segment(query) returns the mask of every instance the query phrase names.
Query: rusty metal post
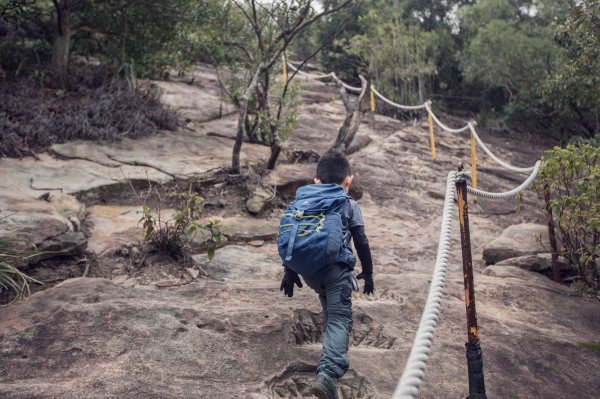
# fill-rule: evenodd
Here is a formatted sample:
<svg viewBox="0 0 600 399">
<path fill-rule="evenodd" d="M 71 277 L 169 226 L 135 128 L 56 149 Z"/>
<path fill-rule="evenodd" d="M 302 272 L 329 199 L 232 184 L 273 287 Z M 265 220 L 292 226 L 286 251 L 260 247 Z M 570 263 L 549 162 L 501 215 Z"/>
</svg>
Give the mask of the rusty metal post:
<svg viewBox="0 0 600 399">
<path fill-rule="evenodd" d="M 466 176 L 459 176 L 465 170 L 461 163 L 458 168 L 459 173 L 456 185 L 459 213 L 463 267 L 467 321 L 468 341 L 466 344 L 466 353 L 468 370 L 469 388 L 469 399 L 486 399 L 483 369 L 482 353 L 478 333 L 476 308 L 475 301 L 473 271 L 470 238 L 468 214 L 467 187 Z"/>
</svg>

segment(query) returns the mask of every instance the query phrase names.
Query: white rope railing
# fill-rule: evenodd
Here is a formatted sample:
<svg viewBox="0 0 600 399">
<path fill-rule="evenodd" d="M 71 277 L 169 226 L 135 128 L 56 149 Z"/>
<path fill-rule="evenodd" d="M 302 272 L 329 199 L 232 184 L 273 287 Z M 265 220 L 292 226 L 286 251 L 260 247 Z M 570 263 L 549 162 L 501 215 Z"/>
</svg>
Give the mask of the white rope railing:
<svg viewBox="0 0 600 399">
<path fill-rule="evenodd" d="M 437 116 L 432 112 L 431 107 L 431 102 L 427 101 L 424 105 L 427 111 L 432 118 L 440 128 L 451 133 L 460 133 L 465 131 L 469 129 L 469 125 L 467 125 L 461 128 L 451 128 L 441 122 Z"/>
<path fill-rule="evenodd" d="M 435 267 L 427 299 L 415 338 L 403 372 L 395 391 L 392 399 L 416 399 L 425 375 L 426 364 L 431 351 L 435 329 L 438 320 L 448 264 L 453 207 L 456 192 L 455 185 L 459 178 L 470 177 L 469 172 L 460 172 L 465 175 L 458 175 L 455 171 L 448 174 L 443 215 Z M 483 198 L 496 199 L 503 199 L 512 198 L 527 188 L 537 176 L 542 161 L 537 161 L 531 174 L 521 185 L 507 192 L 495 193 L 478 190 L 467 185 L 468 192 Z"/>
<path fill-rule="evenodd" d="M 454 199 L 456 192 L 455 188 L 456 172 L 450 172 L 447 179 L 446 194 L 436 261 L 428 295 L 425 306 L 411 350 L 399 383 L 393 395 L 393 399 L 417 398 L 420 387 L 424 378 L 426 365 L 431 349 L 434 332 L 438 320 L 445 283 L 445 279 L 448 266 L 449 250 L 451 238 L 451 231 Z"/>
<path fill-rule="evenodd" d="M 425 108 L 425 104 L 411 106 L 399 104 L 390 100 L 385 97 L 372 85 L 371 88 L 376 96 L 386 103 L 394 107 L 405 110 L 417 110 Z"/>
<path fill-rule="evenodd" d="M 474 125 L 471 121 L 468 126 L 479 147 L 483 149 L 486 154 L 491 158 L 498 164 L 502 166 L 506 169 L 514 172 L 521 173 L 527 173 L 533 171 L 535 167 L 535 165 L 531 167 L 527 168 L 515 167 L 503 161 L 490 151 L 489 149 L 483 142 L 480 138 L 475 129 Z"/>
<path fill-rule="evenodd" d="M 467 187 L 468 192 L 479 197 L 491 199 L 507 199 L 514 198 L 518 194 L 523 191 L 530 186 L 537 176 L 542 162 L 538 160 L 534 166 L 532 172 L 528 178 L 519 186 L 511 190 L 506 192 L 496 193 L 484 191 L 468 186 Z"/>
<path fill-rule="evenodd" d="M 334 75 L 333 71 L 327 74 L 312 74 L 304 72 L 298 68 L 293 65 L 291 61 L 287 61 L 288 67 L 289 67 L 295 72 L 302 76 L 319 80 L 332 78 Z"/>
<path fill-rule="evenodd" d="M 459 128 L 452 128 L 446 125 L 432 112 L 431 101 L 427 101 L 423 104 L 419 105 L 405 105 L 399 104 L 385 97 L 372 84 L 371 89 L 377 97 L 389 105 L 404 110 L 416 110 L 425 109 L 435 123 L 443 130 L 452 133 L 461 133 L 469 130 L 476 141 L 478 146 L 495 162 L 499 165 L 510 171 L 520 173 L 528 173 L 533 171 L 536 166 L 528 167 L 516 167 L 511 165 L 497 157 L 483 142 L 477 133 L 475 127 L 475 123 L 471 122 L 464 126 Z M 333 72 L 326 74 L 312 74 L 306 73 L 295 67 L 291 61 L 288 61 L 288 66 L 303 76 L 320 80 L 327 79 L 333 79 L 340 83 L 346 90 L 353 92 L 361 92 L 361 88 L 348 85 L 336 76 Z"/>
<path fill-rule="evenodd" d="M 335 73 L 331 73 L 332 78 L 337 82 L 344 87 L 345 90 L 353 92 L 359 93 L 363 90 L 362 89 L 361 87 L 354 87 L 347 84 L 340 79 Z"/>
</svg>

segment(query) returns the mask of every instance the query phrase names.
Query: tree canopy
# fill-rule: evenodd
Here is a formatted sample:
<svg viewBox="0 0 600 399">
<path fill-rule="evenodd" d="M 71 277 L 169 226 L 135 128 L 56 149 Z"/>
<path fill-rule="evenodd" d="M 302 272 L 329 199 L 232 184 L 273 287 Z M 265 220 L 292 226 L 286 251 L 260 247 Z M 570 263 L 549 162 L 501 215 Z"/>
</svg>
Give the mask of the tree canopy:
<svg viewBox="0 0 600 399">
<path fill-rule="evenodd" d="M 107 74 L 134 80 L 138 76 L 161 78 L 170 70 L 182 70 L 197 62 L 209 63 L 229 72 L 229 79 L 236 79 L 238 89 L 230 91 L 232 101 L 238 102 L 261 64 L 263 68 L 258 84 L 263 94 L 250 96 L 250 115 L 266 111 L 265 94 L 274 88 L 267 76 L 280 61 L 283 51 L 290 58 L 302 59 L 313 55 L 312 62 L 356 85 L 362 73 L 387 96 L 397 101 L 412 104 L 432 98 L 447 111 L 473 115 L 482 124 L 519 131 L 539 132 L 564 140 L 573 136 L 592 137 L 599 131 L 600 6 L 598 0 L 364 0 L 357 1 L 323 0 L 268 1 L 264 0 L 167 0 L 159 2 L 147 0 L 112 0 L 100 2 L 77 0 L 0 0 L 0 79 L 12 79 L 22 76 L 50 84 L 63 81 L 49 76 L 69 77 L 81 66 L 101 65 Z M 269 145 L 277 139 L 270 133 L 262 139 L 250 132 L 250 136 Z M 312 21 L 298 29 L 297 21 Z M 312 20 L 320 12 L 322 17 Z"/>
</svg>

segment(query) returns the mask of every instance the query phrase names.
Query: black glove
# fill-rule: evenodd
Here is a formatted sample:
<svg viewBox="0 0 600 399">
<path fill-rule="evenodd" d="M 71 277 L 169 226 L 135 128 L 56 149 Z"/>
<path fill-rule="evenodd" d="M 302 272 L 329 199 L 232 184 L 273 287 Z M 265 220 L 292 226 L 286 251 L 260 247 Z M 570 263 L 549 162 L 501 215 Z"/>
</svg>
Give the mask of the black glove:
<svg viewBox="0 0 600 399">
<path fill-rule="evenodd" d="M 356 276 L 357 280 L 360 279 L 364 279 L 365 281 L 363 293 L 368 295 L 373 294 L 374 290 L 374 286 L 373 275 L 371 274 L 364 274 L 364 272 L 361 272 L 360 274 Z"/>
<path fill-rule="evenodd" d="M 294 283 L 300 288 L 304 287 L 298 274 L 290 269 L 286 268 L 285 269 L 284 275 L 281 282 L 280 291 L 283 291 L 285 295 L 289 297 L 293 297 Z"/>
</svg>

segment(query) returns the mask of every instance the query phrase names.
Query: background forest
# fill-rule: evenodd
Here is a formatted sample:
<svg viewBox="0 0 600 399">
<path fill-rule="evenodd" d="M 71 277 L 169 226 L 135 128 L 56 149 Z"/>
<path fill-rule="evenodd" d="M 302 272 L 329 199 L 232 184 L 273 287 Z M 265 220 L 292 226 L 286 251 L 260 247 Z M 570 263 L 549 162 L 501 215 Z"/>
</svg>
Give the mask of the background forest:
<svg viewBox="0 0 600 399">
<path fill-rule="evenodd" d="M 449 113 L 475 118 L 481 126 L 526 134 L 537 133 L 567 142 L 574 137 L 589 139 L 598 134 L 600 102 L 600 3 L 596 0 L 372 0 L 276 1 L 268 2 L 208 0 L 197 1 L 183 0 L 113 0 L 98 2 L 79 0 L 1 0 L 0 5 L 0 88 L 3 100 L 0 106 L 0 154 L 21 155 L 57 142 L 75 138 L 106 139 L 150 134 L 158 129 L 175 129 L 177 122 L 174 112 L 162 109 L 153 90 L 138 87 L 137 78 L 166 78 L 199 62 L 212 64 L 222 70 L 224 93 L 237 106 L 260 63 L 280 51 L 293 61 L 312 57 L 309 62 L 336 73 L 349 83 L 359 83 L 359 73 L 373 81 L 384 95 L 400 103 L 415 104 L 430 99 Z M 290 22 L 311 21 L 279 44 L 277 35 L 290 33 Z M 280 73 L 280 62 L 267 66 L 265 75 Z M 249 101 L 264 111 L 266 106 L 253 93 Z M 272 144 L 273 138 L 249 134 L 254 140 Z M 267 80 L 262 84 L 264 93 L 271 91 Z M 258 114 L 255 125 L 265 124 Z M 378 111 L 390 114 L 398 111 L 382 109 Z"/>
</svg>

